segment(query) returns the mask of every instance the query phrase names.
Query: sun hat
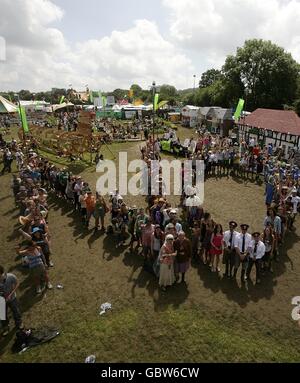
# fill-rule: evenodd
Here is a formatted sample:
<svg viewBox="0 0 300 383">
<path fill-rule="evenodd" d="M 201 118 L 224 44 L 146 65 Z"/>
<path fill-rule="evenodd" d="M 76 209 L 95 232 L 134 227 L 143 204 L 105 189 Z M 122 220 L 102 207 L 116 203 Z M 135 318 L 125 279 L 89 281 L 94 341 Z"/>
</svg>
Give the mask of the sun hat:
<svg viewBox="0 0 300 383">
<path fill-rule="evenodd" d="M 32 221 L 32 217 L 30 214 L 27 216 L 20 216 L 19 219 L 19 223 L 23 226 L 28 224 Z"/>
<path fill-rule="evenodd" d="M 166 225 L 166 229 L 169 230 L 170 229 L 174 229 L 175 228 L 174 224 L 170 223 Z"/>
<path fill-rule="evenodd" d="M 166 237 L 166 240 L 174 240 L 174 236 L 172 234 L 168 234 Z"/>
<path fill-rule="evenodd" d="M 33 229 L 31 233 L 32 234 L 34 234 L 38 232 L 42 232 L 42 230 L 40 228 L 36 227 L 34 228 Z"/>
<path fill-rule="evenodd" d="M 241 224 L 240 226 L 242 230 L 248 230 L 249 226 L 248 224 Z"/>
<path fill-rule="evenodd" d="M 259 237 L 261 235 L 260 232 L 255 232 L 251 235 L 254 237 Z"/>
</svg>

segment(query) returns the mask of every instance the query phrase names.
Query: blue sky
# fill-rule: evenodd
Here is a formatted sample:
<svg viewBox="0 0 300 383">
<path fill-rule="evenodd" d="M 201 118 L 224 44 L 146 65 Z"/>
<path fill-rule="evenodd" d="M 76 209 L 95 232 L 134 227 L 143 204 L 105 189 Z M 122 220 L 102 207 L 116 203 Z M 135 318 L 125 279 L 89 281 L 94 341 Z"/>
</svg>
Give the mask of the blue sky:
<svg viewBox="0 0 300 383">
<path fill-rule="evenodd" d="M 114 30 L 124 31 L 131 27 L 134 20 L 147 18 L 146 19 L 155 21 L 163 34 L 167 32 L 166 22 L 167 16 L 167 10 L 162 5 L 160 0 L 145 1 L 141 0 L 128 0 L 124 1 L 120 0 L 109 1 L 97 0 L 78 1 L 70 0 L 53 0 L 53 2 L 63 9 L 65 13 L 62 21 L 52 24 L 63 31 L 66 38 L 71 42 L 75 43 L 79 41 L 84 41 L 90 39 L 101 38 L 109 34 Z"/>
</svg>

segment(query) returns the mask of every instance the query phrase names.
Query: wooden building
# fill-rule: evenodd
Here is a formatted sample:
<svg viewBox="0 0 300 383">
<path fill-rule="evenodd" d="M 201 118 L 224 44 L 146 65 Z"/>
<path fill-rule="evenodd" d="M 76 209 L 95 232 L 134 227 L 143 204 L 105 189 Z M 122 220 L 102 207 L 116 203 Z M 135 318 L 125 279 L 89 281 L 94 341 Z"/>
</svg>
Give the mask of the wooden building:
<svg viewBox="0 0 300 383">
<path fill-rule="evenodd" d="M 262 147 L 271 143 L 276 147 L 281 146 L 286 154 L 290 148 L 300 149 L 300 118 L 294 111 L 286 110 L 281 110 L 265 109 L 259 108 L 247 116 L 241 118 L 236 124 L 238 136 L 240 138 L 248 140 L 255 137 L 257 143 L 259 143 Z"/>
<path fill-rule="evenodd" d="M 229 132 L 234 126 L 234 121 L 232 115 L 232 110 L 219 107 L 200 107 L 198 113 L 198 120 L 200 125 L 205 124 L 208 130 L 214 133 L 220 134 L 221 137 L 228 136 Z"/>
</svg>

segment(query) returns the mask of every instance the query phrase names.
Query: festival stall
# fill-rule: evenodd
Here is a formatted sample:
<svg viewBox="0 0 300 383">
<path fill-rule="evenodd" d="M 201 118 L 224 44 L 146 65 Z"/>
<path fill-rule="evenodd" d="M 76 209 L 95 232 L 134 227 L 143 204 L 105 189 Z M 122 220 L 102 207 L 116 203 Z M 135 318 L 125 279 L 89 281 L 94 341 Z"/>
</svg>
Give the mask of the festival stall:
<svg viewBox="0 0 300 383">
<path fill-rule="evenodd" d="M 182 122 L 183 126 L 189 127 L 192 128 L 196 126 L 198 122 L 198 115 L 199 107 L 194 106 L 190 105 L 186 105 L 182 110 Z"/>
</svg>

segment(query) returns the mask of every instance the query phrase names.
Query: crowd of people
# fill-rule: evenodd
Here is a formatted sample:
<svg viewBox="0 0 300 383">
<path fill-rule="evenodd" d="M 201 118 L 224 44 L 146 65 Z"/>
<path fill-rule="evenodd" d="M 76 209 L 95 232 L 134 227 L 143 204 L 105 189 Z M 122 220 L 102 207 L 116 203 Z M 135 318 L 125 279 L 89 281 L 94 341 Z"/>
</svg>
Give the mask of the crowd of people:
<svg viewBox="0 0 300 383">
<path fill-rule="evenodd" d="M 19 174 L 13 174 L 12 189 L 16 205 L 19 210 L 20 234 L 22 238 L 16 249 L 23 265 L 32 276 L 31 280 L 37 294 L 41 294 L 44 289 L 53 289 L 50 278 L 53 265 L 51 246 L 52 238 L 48 220 L 48 198 L 49 194 L 71 206 L 81 219 L 83 227 L 88 228 L 93 224 L 94 231 L 102 230 L 115 239 L 115 248 L 128 247 L 131 252 L 136 251 L 144 260 L 144 268 L 155 276 L 161 289 L 165 291 L 177 282 L 186 283 L 186 275 L 192 263 L 203 264 L 198 267 L 209 267 L 212 273 L 220 274 L 223 269 L 224 278 L 236 279 L 240 268 L 240 278 L 243 286 L 251 277 L 253 265 L 256 269 L 255 278 L 258 285 L 265 274 L 273 271 L 274 261 L 280 262 L 280 250 L 285 238 L 286 232 L 293 229 L 294 221 L 300 206 L 300 196 L 299 169 L 289 161 L 283 161 L 275 148 L 261 148 L 249 142 L 242 142 L 236 147 L 230 138 L 223 138 L 206 132 L 199 134 L 196 140 L 189 140 L 187 157 L 191 159 L 204 159 L 206 175 L 217 174 L 223 171 L 228 175 L 243 175 L 245 171 L 253 171 L 255 161 L 255 174 L 265 182 L 266 200 L 266 216 L 262 226 L 252 233 L 248 233 L 249 226 L 244 222 L 237 223 L 232 219 L 225 230 L 197 200 L 197 196 L 183 193 L 180 206 L 172 206 L 165 193 L 161 173 L 158 174 L 159 192 L 156 196 L 147 195 L 147 207 L 129 206 L 117 190 L 113 191 L 108 198 L 101 195 L 101 191 L 94 194 L 89 184 L 79 176 L 73 175 L 65 168 L 59 168 L 46 159 L 41 157 L 33 148 L 24 150 L 16 140 L 6 145 L 2 138 L 3 159 L 4 165 L 2 173 L 11 172 L 11 164 L 15 158 Z M 18 281 L 15 275 L 6 271 L 5 265 L 0 265 L 0 295 L 6 300 L 7 306 L 11 309 L 17 328 L 23 329 L 21 314 L 16 295 Z M 141 157 L 149 166 L 149 177 L 151 178 L 151 159 L 160 159 L 161 151 L 159 138 L 153 142 L 149 136 L 145 146 L 141 148 Z M 8 334 L 8 320 L 2 322 L 3 334 Z"/>
</svg>

